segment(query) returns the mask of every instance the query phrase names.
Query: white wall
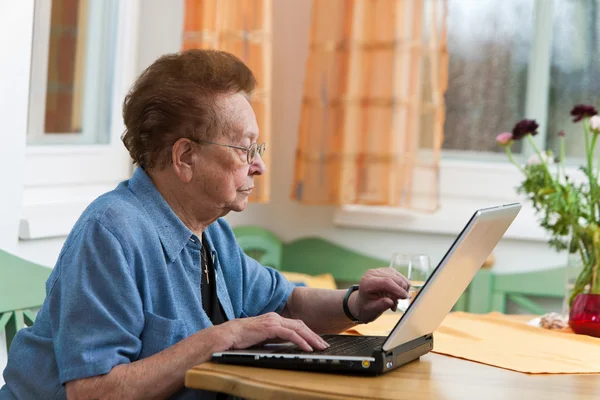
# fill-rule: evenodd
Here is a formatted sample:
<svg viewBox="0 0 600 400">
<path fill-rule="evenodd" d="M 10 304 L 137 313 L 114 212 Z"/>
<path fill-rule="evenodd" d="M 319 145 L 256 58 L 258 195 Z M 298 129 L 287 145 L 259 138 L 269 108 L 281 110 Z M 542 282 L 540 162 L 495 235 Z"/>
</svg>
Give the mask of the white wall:
<svg viewBox="0 0 600 400">
<path fill-rule="evenodd" d="M 25 153 L 25 132 L 27 128 L 27 112 L 30 64 L 31 60 L 31 33 L 33 25 L 33 1 L 24 1 L 17 4 L 9 0 L 1 0 L 0 5 L 0 38 L 0 53 L 3 60 L 0 64 L 0 75 L 9 79 L 0 79 L 0 121 L 2 121 L 0 129 L 0 174 L 2 185 L 0 192 L 0 248 L 10 251 L 15 251 L 17 243 L 17 236 L 23 192 L 22 184 Z"/>
<path fill-rule="evenodd" d="M 184 0 L 145 0 L 141 1 L 138 59 L 138 69 L 140 73 L 160 56 L 166 53 L 176 52 L 181 50 L 185 3 Z"/>
<path fill-rule="evenodd" d="M 31 44 L 27 39 L 31 34 L 33 20 L 32 16 L 33 2 L 24 1 L 18 4 L 9 0 L 1 0 L 0 5 L 0 37 L 5 38 L 10 37 L 14 40 L 0 40 L 0 54 L 5 55 L 11 62 L 0 62 L 0 76 L 10 77 L 10 79 L 0 79 L 0 120 L 2 124 L 0 131 L 0 176 L 2 183 L 2 189 L 0 193 L 0 248 L 12 252 L 16 251 L 19 220 L 23 194 L 22 185 L 25 154 L 25 138 L 24 133 L 27 126 L 27 111 L 30 63 L 31 57 Z M 0 372 L 6 363 L 5 334 L 0 332 Z M 0 373 L 0 387 L 3 383 L 3 378 Z"/>
</svg>

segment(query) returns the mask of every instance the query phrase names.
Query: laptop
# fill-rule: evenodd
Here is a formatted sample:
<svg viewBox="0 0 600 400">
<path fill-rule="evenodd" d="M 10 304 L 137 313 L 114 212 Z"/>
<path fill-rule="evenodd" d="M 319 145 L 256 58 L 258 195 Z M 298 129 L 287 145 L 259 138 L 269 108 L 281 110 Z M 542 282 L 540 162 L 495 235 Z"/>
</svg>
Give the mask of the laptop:
<svg viewBox="0 0 600 400">
<path fill-rule="evenodd" d="M 212 354 L 212 362 L 271 368 L 331 372 L 354 373 L 372 375 L 381 374 L 418 359 L 433 349 L 433 333 L 442 322 L 519 213 L 521 206 L 518 202 L 489 208 L 480 209 L 475 212 L 410 304 L 388 336 L 320 335 L 331 346 L 323 351 L 305 352 L 292 343 L 262 345 L 243 350 L 232 350 Z"/>
</svg>

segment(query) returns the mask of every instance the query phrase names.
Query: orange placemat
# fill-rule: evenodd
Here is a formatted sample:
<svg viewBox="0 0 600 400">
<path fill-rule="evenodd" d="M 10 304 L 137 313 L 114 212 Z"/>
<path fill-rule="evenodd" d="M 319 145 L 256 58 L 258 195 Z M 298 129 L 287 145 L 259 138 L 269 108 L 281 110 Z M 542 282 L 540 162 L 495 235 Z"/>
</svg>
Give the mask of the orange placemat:
<svg viewBox="0 0 600 400">
<path fill-rule="evenodd" d="M 492 313 L 483 315 L 459 312 L 449 314 L 434 334 L 434 352 L 516 371 L 535 374 L 600 373 L 600 339 L 571 333 L 567 331 L 554 331 L 527 325 L 525 321 L 519 321 L 499 313 Z M 400 316 L 392 314 L 385 314 L 372 323 L 355 327 L 347 332 L 365 335 L 388 335 Z"/>
</svg>

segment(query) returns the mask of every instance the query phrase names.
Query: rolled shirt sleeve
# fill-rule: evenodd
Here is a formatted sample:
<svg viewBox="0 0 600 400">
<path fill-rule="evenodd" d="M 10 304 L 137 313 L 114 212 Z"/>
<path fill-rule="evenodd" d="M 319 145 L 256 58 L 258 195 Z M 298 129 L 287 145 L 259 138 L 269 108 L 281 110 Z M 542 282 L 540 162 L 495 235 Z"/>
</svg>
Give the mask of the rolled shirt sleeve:
<svg viewBox="0 0 600 400">
<path fill-rule="evenodd" d="M 264 266 L 255 260 L 248 256 L 240 249 L 242 261 L 242 272 L 244 292 L 243 301 L 243 310 L 244 314 L 251 317 L 270 312 L 274 312 L 281 313 L 285 306 L 287 301 L 295 286 L 295 285 L 287 280 L 283 275 L 273 268 Z"/>
<path fill-rule="evenodd" d="M 49 303 L 55 352 L 61 385 L 68 381 L 107 373 L 117 365 L 131 362 L 137 358 L 141 348 L 140 335 L 144 326 L 144 315 L 141 300 L 132 271 L 120 242 L 100 221 L 94 219 L 87 222 L 83 228 L 65 250 L 58 264 L 59 269 L 49 293 Z"/>
</svg>

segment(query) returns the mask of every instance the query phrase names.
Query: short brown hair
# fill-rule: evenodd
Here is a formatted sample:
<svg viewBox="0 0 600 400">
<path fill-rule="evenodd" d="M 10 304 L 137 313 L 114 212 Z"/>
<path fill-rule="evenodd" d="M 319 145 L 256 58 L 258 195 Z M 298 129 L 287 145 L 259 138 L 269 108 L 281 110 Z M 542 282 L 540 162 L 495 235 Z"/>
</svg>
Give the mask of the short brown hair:
<svg viewBox="0 0 600 400">
<path fill-rule="evenodd" d="M 226 122 L 217 112 L 216 101 L 219 95 L 242 92 L 249 94 L 253 91 L 256 81 L 252 72 L 240 59 L 224 51 L 192 49 L 180 53 L 164 55 L 147 68 L 138 78 L 125 98 L 123 105 L 123 116 L 126 129 L 121 137 L 134 162 L 147 171 L 159 164 L 162 169 L 171 162 L 166 153 L 177 140 L 183 137 L 211 140 L 223 133 Z"/>
</svg>

